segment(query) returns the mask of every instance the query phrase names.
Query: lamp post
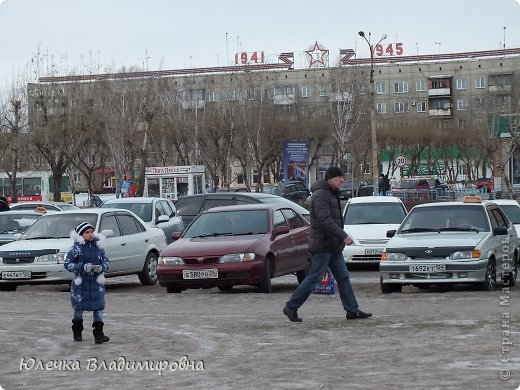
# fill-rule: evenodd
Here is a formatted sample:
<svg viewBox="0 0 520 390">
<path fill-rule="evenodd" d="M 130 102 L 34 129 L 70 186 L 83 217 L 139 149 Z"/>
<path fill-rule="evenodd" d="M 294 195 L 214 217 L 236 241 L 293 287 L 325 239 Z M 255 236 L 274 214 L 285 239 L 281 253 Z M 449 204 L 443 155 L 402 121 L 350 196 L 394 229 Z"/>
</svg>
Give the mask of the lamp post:
<svg viewBox="0 0 520 390">
<path fill-rule="evenodd" d="M 370 86 L 370 110 L 371 132 L 371 141 L 372 163 L 372 176 L 374 192 L 375 193 L 378 182 L 378 154 L 376 120 L 375 98 L 374 77 L 374 46 L 376 46 L 388 36 L 384 33 L 379 41 L 373 46 L 370 41 L 371 33 L 368 33 L 368 39 L 363 31 L 359 31 L 358 33 L 368 44 L 370 51 L 370 76 L 369 80 Z"/>
</svg>

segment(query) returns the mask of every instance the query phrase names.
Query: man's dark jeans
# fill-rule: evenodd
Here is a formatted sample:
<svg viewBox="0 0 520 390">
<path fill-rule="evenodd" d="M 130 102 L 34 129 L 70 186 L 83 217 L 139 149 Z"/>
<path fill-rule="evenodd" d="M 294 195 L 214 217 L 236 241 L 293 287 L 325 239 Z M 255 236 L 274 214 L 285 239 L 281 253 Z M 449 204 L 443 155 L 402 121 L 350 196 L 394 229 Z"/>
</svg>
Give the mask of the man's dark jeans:
<svg viewBox="0 0 520 390">
<path fill-rule="evenodd" d="M 345 262 L 342 252 L 312 252 L 312 258 L 311 269 L 308 275 L 293 293 L 290 299 L 287 303 L 287 307 L 291 310 L 298 310 L 308 298 L 314 288 L 322 279 L 324 274 L 328 266 L 337 282 L 340 296 L 344 309 L 350 312 L 357 312 L 358 308 L 358 304 L 350 281 L 350 275 Z"/>
</svg>

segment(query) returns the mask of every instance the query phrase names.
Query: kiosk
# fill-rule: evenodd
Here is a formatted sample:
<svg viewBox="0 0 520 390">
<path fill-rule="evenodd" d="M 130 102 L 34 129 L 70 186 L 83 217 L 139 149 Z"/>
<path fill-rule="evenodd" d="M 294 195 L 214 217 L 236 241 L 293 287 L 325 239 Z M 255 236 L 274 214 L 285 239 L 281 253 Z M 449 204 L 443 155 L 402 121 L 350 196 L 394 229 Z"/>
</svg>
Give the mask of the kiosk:
<svg viewBox="0 0 520 390">
<path fill-rule="evenodd" d="M 151 167 L 145 168 L 145 177 L 144 196 L 167 198 L 176 200 L 179 196 L 206 193 L 205 182 L 205 167 L 201 165 L 194 165 L 192 166 Z"/>
</svg>

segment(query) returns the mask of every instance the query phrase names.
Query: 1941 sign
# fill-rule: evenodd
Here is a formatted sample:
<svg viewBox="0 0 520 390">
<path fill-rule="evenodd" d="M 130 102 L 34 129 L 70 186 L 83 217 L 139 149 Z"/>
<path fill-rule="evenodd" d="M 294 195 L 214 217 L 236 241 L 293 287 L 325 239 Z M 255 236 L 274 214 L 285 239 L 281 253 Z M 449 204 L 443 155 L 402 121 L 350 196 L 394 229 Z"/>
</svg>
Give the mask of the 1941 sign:
<svg viewBox="0 0 520 390">
<path fill-rule="evenodd" d="M 256 51 L 254 52 L 248 52 L 236 53 L 235 56 L 235 65 L 242 64 L 244 65 L 249 64 L 264 63 L 265 61 L 264 51 Z"/>
</svg>

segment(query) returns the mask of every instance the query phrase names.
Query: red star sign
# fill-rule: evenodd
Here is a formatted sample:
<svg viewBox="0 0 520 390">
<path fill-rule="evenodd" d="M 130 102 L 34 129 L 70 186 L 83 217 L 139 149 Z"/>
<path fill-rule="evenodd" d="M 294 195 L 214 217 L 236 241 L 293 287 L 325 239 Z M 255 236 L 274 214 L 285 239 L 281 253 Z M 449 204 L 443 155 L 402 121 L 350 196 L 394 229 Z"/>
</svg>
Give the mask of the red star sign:
<svg viewBox="0 0 520 390">
<path fill-rule="evenodd" d="M 322 65 L 325 65 L 326 56 L 328 56 L 328 51 L 329 50 L 320 48 L 320 47 L 317 41 L 315 41 L 315 43 L 312 49 L 304 51 L 306 52 L 306 53 L 309 57 L 309 66 L 311 66 L 316 63 L 318 63 Z"/>
</svg>

